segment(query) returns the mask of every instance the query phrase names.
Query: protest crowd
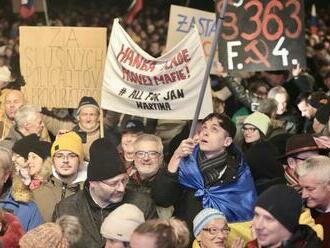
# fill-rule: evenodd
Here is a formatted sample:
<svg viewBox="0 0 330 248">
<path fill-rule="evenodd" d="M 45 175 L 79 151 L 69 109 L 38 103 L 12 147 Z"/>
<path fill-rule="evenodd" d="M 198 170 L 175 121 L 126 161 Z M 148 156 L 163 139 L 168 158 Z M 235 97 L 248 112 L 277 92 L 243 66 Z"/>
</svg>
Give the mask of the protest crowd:
<svg viewBox="0 0 330 248">
<path fill-rule="evenodd" d="M 22 13 L 13 13 L 11 1 L 4 1 L 0 13 L 0 247 L 9 248 L 75 248 L 244 248 L 270 247 L 277 248 L 330 248 L 330 24 L 329 7 L 317 9 L 317 27 L 311 22 L 310 6 L 305 6 L 305 45 L 306 67 L 297 62 L 287 70 L 244 71 L 232 74 L 216 57 L 210 78 L 210 94 L 206 95 L 212 107 L 202 118 L 197 118 L 196 125 L 191 134 L 193 112 L 189 120 L 175 118 L 176 112 L 167 118 L 153 118 L 143 114 L 149 110 L 172 110 L 174 105 L 144 105 L 143 110 L 132 112 L 117 111 L 113 108 L 103 108 L 105 103 L 90 95 L 82 95 L 73 107 L 40 106 L 34 103 L 23 88 L 29 85 L 29 79 L 22 67 L 21 26 L 46 27 L 45 11 L 22 17 Z M 151 72 L 156 68 L 151 59 L 160 57 L 167 52 L 166 43 L 171 1 L 157 0 L 145 0 L 142 9 L 134 10 L 129 1 L 63 1 L 48 2 L 48 25 L 52 27 L 105 27 L 107 47 L 111 41 L 115 29 L 114 19 L 119 17 L 119 23 L 128 35 L 146 54 L 142 70 Z M 170 69 L 194 58 L 183 48 L 178 57 L 165 65 Z M 187 67 L 174 75 L 165 85 L 195 76 Z M 120 51 L 122 65 L 136 63 L 139 56 L 130 59 L 123 45 Z M 183 98 L 183 91 L 168 91 L 165 98 L 178 99 Z M 149 76 L 143 79 L 158 85 L 160 78 Z M 127 71 L 124 77 L 132 83 L 135 73 Z M 138 100 L 141 87 L 133 97 Z M 175 1 L 183 6 L 185 1 Z M 144 1 L 136 0 L 133 5 Z"/>
</svg>

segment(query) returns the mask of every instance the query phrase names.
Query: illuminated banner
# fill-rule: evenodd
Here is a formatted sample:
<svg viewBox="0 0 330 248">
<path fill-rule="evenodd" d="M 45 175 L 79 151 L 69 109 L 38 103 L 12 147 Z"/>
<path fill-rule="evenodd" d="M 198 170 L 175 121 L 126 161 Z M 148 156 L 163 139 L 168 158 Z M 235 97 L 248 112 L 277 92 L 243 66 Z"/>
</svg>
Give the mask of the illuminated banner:
<svg viewBox="0 0 330 248">
<path fill-rule="evenodd" d="M 298 0 L 229 0 L 222 31 L 219 41 L 219 60 L 228 71 L 264 71 L 290 69 L 299 62 L 305 68 L 305 52 L 304 11 L 303 0 Z M 216 12 L 220 13 L 224 0 L 218 0 L 216 4 Z"/>
<path fill-rule="evenodd" d="M 101 104 L 102 108 L 128 114 L 157 119 L 193 119 L 198 97 L 206 67 L 206 63 L 202 47 L 198 33 L 194 29 L 175 47 L 158 58 L 155 58 L 143 51 L 129 36 L 118 23 L 118 19 L 115 19 L 111 34 L 105 68 L 101 100 Z M 210 91 L 210 87 L 208 87 L 205 94 L 200 116 L 202 118 L 213 111 Z"/>
</svg>

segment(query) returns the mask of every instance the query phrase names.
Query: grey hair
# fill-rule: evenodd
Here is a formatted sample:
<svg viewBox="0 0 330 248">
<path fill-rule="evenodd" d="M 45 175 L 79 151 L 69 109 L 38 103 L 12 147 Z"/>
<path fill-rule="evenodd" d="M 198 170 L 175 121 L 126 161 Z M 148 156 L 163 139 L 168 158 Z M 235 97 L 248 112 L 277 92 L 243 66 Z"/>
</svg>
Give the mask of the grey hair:
<svg viewBox="0 0 330 248">
<path fill-rule="evenodd" d="M 75 216 L 68 215 L 64 215 L 62 216 L 56 220 L 56 224 L 58 224 L 61 228 L 63 235 L 66 239 L 71 247 L 71 246 L 79 241 L 82 235 L 82 230 L 81 225 L 78 218 Z"/>
<path fill-rule="evenodd" d="M 18 127 L 22 127 L 25 122 L 30 123 L 34 120 L 36 114 L 41 112 L 41 108 L 33 105 L 27 104 L 26 105 L 22 105 L 17 111 L 14 117 L 16 124 Z"/>
<path fill-rule="evenodd" d="M 270 98 L 275 99 L 275 96 L 278 94 L 284 94 L 286 98 L 287 101 L 289 98 L 289 96 L 287 90 L 282 86 L 277 86 L 272 88 L 271 88 L 268 93 L 267 97 Z"/>
<path fill-rule="evenodd" d="M 307 175 L 312 175 L 315 179 L 323 182 L 326 183 L 330 181 L 330 158 L 326 156 L 318 155 L 320 156 L 314 156 L 307 159 L 297 166 L 296 172 L 298 176 L 299 177 L 303 177 Z"/>
<path fill-rule="evenodd" d="M 137 149 L 138 144 L 143 142 L 146 141 L 155 142 L 157 145 L 158 153 L 159 151 L 162 155 L 163 153 L 163 145 L 160 137 L 157 136 L 152 134 L 141 134 L 143 135 L 139 135 L 135 141 L 133 147 L 134 145 L 134 151 L 138 150 Z"/>
</svg>

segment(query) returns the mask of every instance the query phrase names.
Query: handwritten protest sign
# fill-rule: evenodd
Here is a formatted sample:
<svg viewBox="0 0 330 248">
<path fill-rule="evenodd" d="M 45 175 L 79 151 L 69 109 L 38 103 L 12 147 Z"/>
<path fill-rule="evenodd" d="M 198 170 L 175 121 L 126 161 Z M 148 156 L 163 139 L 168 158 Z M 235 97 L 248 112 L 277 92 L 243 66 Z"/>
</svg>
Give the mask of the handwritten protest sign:
<svg viewBox="0 0 330 248">
<path fill-rule="evenodd" d="M 102 108 L 128 114 L 151 118 L 162 119 L 192 119 L 195 111 L 198 95 L 206 68 L 206 63 L 202 47 L 199 36 L 196 30 L 192 31 L 171 50 L 167 52 L 159 58 L 155 58 L 145 52 L 138 46 L 134 42 L 119 24 L 116 18 L 113 26 L 108 50 L 103 83 L 101 104 Z M 212 103 L 210 91 L 210 87 L 208 87 L 204 99 L 200 116 L 201 118 L 212 112 Z"/>
<path fill-rule="evenodd" d="M 214 37 L 216 27 L 215 18 L 215 13 L 209 12 L 181 6 L 171 5 L 170 13 L 169 26 L 167 36 L 166 46 L 166 50 L 169 50 L 174 47 L 177 43 L 183 39 L 186 34 L 196 26 L 198 30 L 202 43 L 205 56 L 208 59 L 210 52 L 212 41 Z M 218 59 L 217 50 L 214 59 Z M 212 66 L 211 73 L 214 73 L 214 68 Z"/>
<path fill-rule="evenodd" d="M 23 90 L 28 101 L 32 103 L 47 107 L 55 107 L 76 108 L 81 97 L 84 96 L 91 96 L 100 101 L 101 86 L 103 75 L 106 52 L 106 28 L 50 27 L 20 27 L 20 64 L 21 70 L 27 84 Z"/>
<path fill-rule="evenodd" d="M 232 72 L 239 71 L 264 71 L 290 69 L 299 62 L 305 68 L 305 63 L 304 14 L 303 0 L 251 0 L 247 1 L 239 0 L 230 0 L 226 11 L 222 34 L 219 39 L 219 58 L 221 62 L 227 70 Z M 216 4 L 216 12 L 219 13 L 222 7 L 224 0 L 218 0 Z"/>
</svg>

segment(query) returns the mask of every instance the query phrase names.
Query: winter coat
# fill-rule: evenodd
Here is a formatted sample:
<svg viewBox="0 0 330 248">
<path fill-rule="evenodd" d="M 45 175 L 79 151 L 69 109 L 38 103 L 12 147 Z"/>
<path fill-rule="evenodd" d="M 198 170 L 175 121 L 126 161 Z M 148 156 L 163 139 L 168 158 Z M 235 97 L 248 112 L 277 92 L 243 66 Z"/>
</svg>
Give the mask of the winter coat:
<svg viewBox="0 0 330 248">
<path fill-rule="evenodd" d="M 0 204 L 0 207 L 11 212 L 16 216 L 18 217 L 25 231 L 27 231 L 36 227 L 43 223 L 43 220 L 37 206 L 34 202 L 30 201 L 31 202 L 21 202 L 15 201 L 13 197 L 11 192 L 9 192 L 4 199 Z"/>
<path fill-rule="evenodd" d="M 160 171 L 156 178 L 152 188 L 152 197 L 157 205 L 164 207 L 174 205 L 175 210 L 173 215 L 186 221 L 191 231 L 192 229 L 192 220 L 203 208 L 203 204 L 209 200 L 204 199 L 204 194 L 209 194 L 209 189 L 216 187 L 219 187 L 219 191 L 224 190 L 220 195 L 213 197 L 215 198 L 222 197 L 227 198 L 227 201 L 222 201 L 222 206 L 229 217 L 238 218 L 232 221 L 244 221 L 252 219 L 253 213 L 254 201 L 256 196 L 252 176 L 246 163 L 237 149 L 228 149 L 227 166 L 227 172 L 237 170 L 235 175 L 231 175 L 230 178 L 226 178 L 226 173 L 223 173 L 225 177 L 221 177 L 216 185 L 204 189 L 203 192 L 184 186 L 179 183 L 179 173 L 170 173 L 166 168 Z M 243 203 L 244 207 L 240 213 L 235 213 L 234 209 L 240 208 Z M 180 167 L 183 166 L 194 166 L 191 164 L 181 164 Z M 210 192 L 210 198 L 213 198 Z M 198 155 L 195 153 L 194 157 Z"/>
<path fill-rule="evenodd" d="M 279 248 L 320 248 L 322 243 L 322 241 L 318 238 L 316 234 L 309 226 L 305 225 L 299 225 L 298 229 L 294 232 L 289 240 L 284 242 L 283 243 Z M 246 247 L 249 248 L 259 248 L 257 240 L 249 241 Z"/>
<path fill-rule="evenodd" d="M 82 226 L 82 230 L 83 232 L 81 240 L 73 247 L 86 248 L 100 248 L 105 246 L 105 242 L 100 233 L 101 224 L 110 212 L 111 212 L 123 203 L 130 203 L 135 205 L 143 211 L 146 219 L 157 218 L 157 215 L 154 203 L 148 195 L 127 190 L 126 191 L 122 202 L 108 205 L 110 206 L 101 209 L 92 199 L 89 192 L 89 184 L 86 182 L 83 190 L 75 194 L 64 199 L 56 205 L 53 215 L 53 221 L 65 214 L 77 216 Z"/>
<path fill-rule="evenodd" d="M 53 212 L 56 204 L 65 198 L 76 193 L 83 188 L 83 184 L 86 179 L 86 168 L 82 169 L 84 170 L 79 171 L 76 179 L 69 185 L 62 182 L 59 178 L 53 169 L 53 175 L 50 176 L 47 181 L 42 184 L 39 188 L 33 191 L 34 200 L 38 206 L 45 222 L 50 222 L 52 217 Z"/>
</svg>

